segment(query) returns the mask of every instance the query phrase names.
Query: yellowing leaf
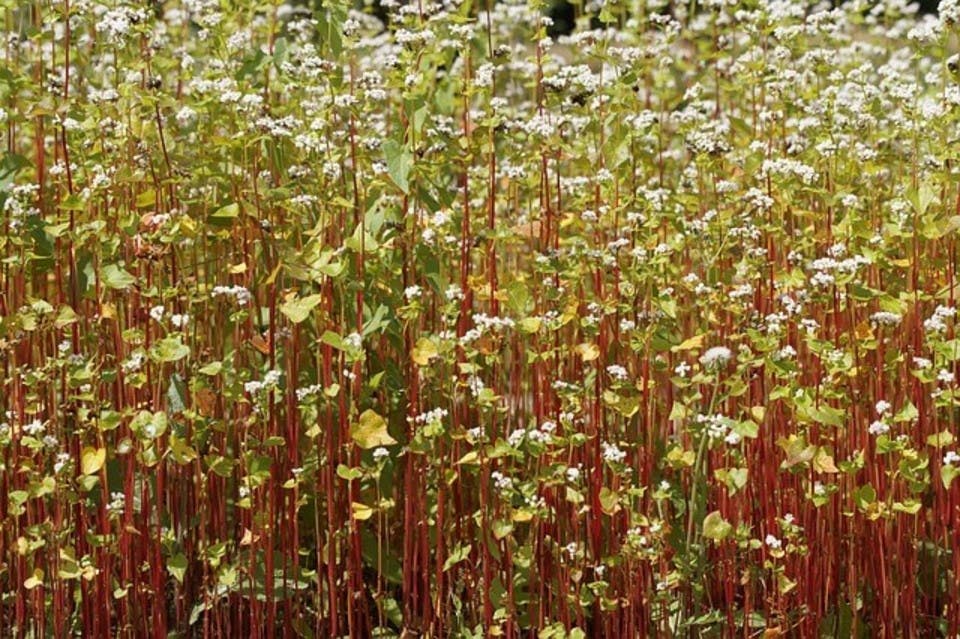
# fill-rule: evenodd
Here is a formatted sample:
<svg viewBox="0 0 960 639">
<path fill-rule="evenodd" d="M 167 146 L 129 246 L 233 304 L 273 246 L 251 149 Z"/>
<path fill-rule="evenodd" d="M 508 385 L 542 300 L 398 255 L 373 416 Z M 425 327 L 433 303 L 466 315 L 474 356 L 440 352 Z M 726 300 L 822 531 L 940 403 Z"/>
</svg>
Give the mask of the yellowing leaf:
<svg viewBox="0 0 960 639">
<path fill-rule="evenodd" d="M 102 448 L 85 447 L 81 452 L 81 470 L 84 475 L 92 475 L 98 472 L 104 465 L 106 457 L 106 450 Z"/>
<path fill-rule="evenodd" d="M 675 468 L 690 467 L 695 463 L 695 453 L 691 450 L 684 450 L 680 447 L 674 447 L 666 454 L 666 459 L 669 464 Z"/>
<path fill-rule="evenodd" d="M 724 518 L 719 511 L 713 511 L 706 516 L 703 522 L 703 533 L 704 537 L 716 541 L 720 541 L 729 536 L 733 530 L 733 526 L 727 521 Z"/>
<path fill-rule="evenodd" d="M 816 472 L 823 473 L 838 473 L 839 471 L 835 464 L 834 459 L 825 449 L 821 447 L 818 450 L 813 459 L 813 467 Z"/>
<path fill-rule="evenodd" d="M 542 322 L 541 318 L 537 317 L 527 317 L 520 320 L 519 325 L 520 330 L 525 333 L 535 333 L 540 329 Z"/>
<path fill-rule="evenodd" d="M 43 581 L 45 574 L 42 569 L 37 568 L 34 571 L 32 576 L 26 579 L 24 583 L 24 587 L 28 590 L 32 590 L 38 586 L 42 586 L 44 582 Z"/>
<path fill-rule="evenodd" d="M 600 354 L 598 346 L 596 344 L 584 342 L 575 347 L 577 352 L 584 362 L 589 362 L 597 359 Z"/>
<path fill-rule="evenodd" d="M 607 487 L 602 487 L 600 491 L 599 498 L 601 509 L 604 514 L 612 515 L 620 510 L 619 501 L 619 496 L 617 492 Z"/>
<path fill-rule="evenodd" d="M 863 321 L 855 327 L 855 337 L 859 340 L 871 340 L 875 338 L 873 330 L 869 322 Z"/>
<path fill-rule="evenodd" d="M 390 436 L 387 429 L 387 424 L 383 417 L 369 408 L 360 415 L 358 423 L 354 424 L 351 429 L 351 436 L 356 444 L 362 448 L 367 449 L 383 446 L 395 445 L 397 441 Z"/>
<path fill-rule="evenodd" d="M 705 340 L 705 334 L 701 334 L 687 339 L 680 344 L 671 348 L 671 352 L 679 352 L 692 350 L 701 348 Z"/>
<path fill-rule="evenodd" d="M 426 366 L 432 358 L 438 356 L 438 350 L 436 344 L 431 340 L 427 338 L 420 338 L 411 352 L 410 356 L 413 362 L 419 366 Z"/>
<path fill-rule="evenodd" d="M 514 510 L 511 517 L 512 521 L 520 523 L 531 521 L 533 517 L 533 513 L 531 511 L 524 509 L 518 509 Z"/>
<path fill-rule="evenodd" d="M 373 514 L 373 510 L 370 506 L 357 502 L 352 502 L 351 507 L 351 511 L 353 519 L 363 521 L 371 518 Z"/>
</svg>

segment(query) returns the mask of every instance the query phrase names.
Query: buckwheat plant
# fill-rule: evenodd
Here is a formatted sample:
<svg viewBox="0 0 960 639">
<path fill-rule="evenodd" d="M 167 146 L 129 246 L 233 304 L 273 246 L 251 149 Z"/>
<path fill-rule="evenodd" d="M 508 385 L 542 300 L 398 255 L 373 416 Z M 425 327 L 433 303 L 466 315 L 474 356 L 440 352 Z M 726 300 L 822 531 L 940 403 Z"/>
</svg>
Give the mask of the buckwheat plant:
<svg viewBox="0 0 960 639">
<path fill-rule="evenodd" d="M 622 0 L 576 3 L 574 30 L 560 34 L 543 0 L 396 2 L 204 0 L 0 0 L 0 635 L 14 637 L 488 637 L 558 639 L 661 637 L 956 637 L 960 632 L 960 490 L 957 277 L 960 224 L 960 1 L 946 0 L 929 16 L 905 1 Z"/>
</svg>

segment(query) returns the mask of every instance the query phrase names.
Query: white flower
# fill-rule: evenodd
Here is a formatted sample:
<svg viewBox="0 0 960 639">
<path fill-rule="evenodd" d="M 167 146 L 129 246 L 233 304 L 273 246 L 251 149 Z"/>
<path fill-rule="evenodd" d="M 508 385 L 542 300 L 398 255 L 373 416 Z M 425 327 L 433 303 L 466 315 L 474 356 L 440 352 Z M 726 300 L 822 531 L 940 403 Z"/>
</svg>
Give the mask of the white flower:
<svg viewBox="0 0 960 639">
<path fill-rule="evenodd" d="M 65 468 L 67 464 L 71 461 L 72 457 L 69 453 L 62 452 L 57 455 L 57 460 L 54 465 L 54 471 L 58 473 Z"/>
<path fill-rule="evenodd" d="M 516 447 L 522 443 L 526 436 L 526 431 L 522 429 L 519 429 L 512 431 L 508 437 L 508 442 L 511 446 Z"/>
<path fill-rule="evenodd" d="M 944 456 L 943 461 L 943 465 L 952 465 L 960 460 L 960 455 L 954 451 L 948 451 Z"/>
<path fill-rule="evenodd" d="M 385 458 L 389 457 L 390 453 L 385 447 L 377 447 L 373 452 L 373 456 L 374 460 L 378 462 Z"/>
<path fill-rule="evenodd" d="M 705 369 L 712 370 L 721 368 L 729 362 L 732 358 L 733 354 L 731 350 L 724 346 L 716 346 L 709 349 L 701 356 L 699 360 L 701 364 Z"/>
<path fill-rule="evenodd" d="M 177 328 L 185 328 L 190 320 L 190 316 L 187 314 L 172 314 L 170 319 L 173 326 Z"/>
<path fill-rule="evenodd" d="M 111 501 L 106 506 L 107 511 L 111 513 L 121 514 L 123 512 L 125 504 L 125 495 L 121 492 L 110 492 Z"/>
<path fill-rule="evenodd" d="M 628 375 L 626 368 L 620 365 L 613 364 L 615 365 L 608 365 L 606 369 L 608 374 L 612 377 L 617 380 L 622 381 L 627 379 Z"/>
<path fill-rule="evenodd" d="M 771 534 L 768 534 L 765 539 L 765 544 L 772 549 L 780 549 L 782 546 L 782 542 L 778 538 Z"/>
<path fill-rule="evenodd" d="M 511 487 L 513 483 L 512 479 L 504 475 L 498 471 L 493 471 L 491 474 L 491 478 L 498 489 L 503 490 Z"/>
<path fill-rule="evenodd" d="M 890 426 L 884 421 L 877 420 L 873 422 L 869 425 L 868 430 L 869 434 L 874 435 L 878 435 L 885 434 L 890 431 Z"/>
<path fill-rule="evenodd" d="M 880 311 L 872 314 L 870 317 L 870 321 L 874 324 L 882 326 L 895 326 L 901 323 L 902 316 L 896 313 Z"/>
<path fill-rule="evenodd" d="M 890 403 L 884 400 L 880 400 L 875 404 L 875 409 L 878 415 L 882 416 L 889 412 L 892 407 Z"/>
<path fill-rule="evenodd" d="M 24 426 L 24 430 L 29 434 L 35 436 L 42 434 L 45 430 L 45 425 L 39 419 L 35 419 Z"/>
<path fill-rule="evenodd" d="M 149 310 L 149 314 L 151 318 L 158 322 L 160 322 L 164 316 L 165 310 L 164 306 L 160 305 L 156 305 Z"/>
<path fill-rule="evenodd" d="M 181 127 L 185 127 L 191 124 L 196 118 L 197 114 L 195 110 L 188 106 L 184 106 L 176 113 L 175 118 L 177 122 Z"/>
<path fill-rule="evenodd" d="M 614 463 L 622 463 L 626 456 L 626 452 L 622 450 L 615 445 L 606 442 L 602 442 L 602 456 L 604 460 Z"/>
<path fill-rule="evenodd" d="M 233 286 L 215 286 L 211 293 L 212 297 L 224 296 L 234 298 L 236 302 L 239 306 L 246 306 L 252 299 L 252 295 L 248 289 L 238 284 Z"/>
<path fill-rule="evenodd" d="M 416 299 L 420 297 L 422 293 L 422 288 L 417 285 L 413 285 L 404 289 L 404 296 L 407 300 L 411 300 Z"/>
</svg>

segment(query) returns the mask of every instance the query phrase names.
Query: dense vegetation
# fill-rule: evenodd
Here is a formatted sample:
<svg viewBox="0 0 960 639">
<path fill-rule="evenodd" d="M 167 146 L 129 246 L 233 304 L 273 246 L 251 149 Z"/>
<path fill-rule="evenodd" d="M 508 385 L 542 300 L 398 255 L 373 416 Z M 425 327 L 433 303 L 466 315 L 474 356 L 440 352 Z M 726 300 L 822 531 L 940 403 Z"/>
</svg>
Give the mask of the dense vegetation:
<svg viewBox="0 0 960 639">
<path fill-rule="evenodd" d="M 956 637 L 960 631 L 959 341 L 954 326 L 960 199 L 959 3 L 943 0 L 938 14 L 920 16 L 902 1 L 832 3 L 608 0 L 578 7 L 577 29 L 553 41 L 541 2 L 381 3 L 382 20 L 341 0 L 306 7 L 250 1 L 0 0 L 4 18 L 0 84 L 0 635 L 22 637 L 624 637 L 661 636 Z"/>
</svg>

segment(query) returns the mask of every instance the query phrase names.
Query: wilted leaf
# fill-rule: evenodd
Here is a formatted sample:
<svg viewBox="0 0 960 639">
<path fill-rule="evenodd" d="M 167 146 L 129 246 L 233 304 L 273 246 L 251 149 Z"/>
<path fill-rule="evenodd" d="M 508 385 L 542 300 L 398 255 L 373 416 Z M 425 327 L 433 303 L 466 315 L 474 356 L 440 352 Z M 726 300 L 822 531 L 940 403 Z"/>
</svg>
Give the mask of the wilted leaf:
<svg viewBox="0 0 960 639">
<path fill-rule="evenodd" d="M 595 360 L 599 357 L 600 353 L 598 346 L 593 343 L 588 343 L 584 342 L 575 347 L 578 354 L 584 362 L 589 362 Z"/>
<path fill-rule="evenodd" d="M 823 447 L 819 447 L 813 459 L 813 469 L 819 473 L 838 473 L 839 471 L 835 464 L 834 459 Z"/>
</svg>

